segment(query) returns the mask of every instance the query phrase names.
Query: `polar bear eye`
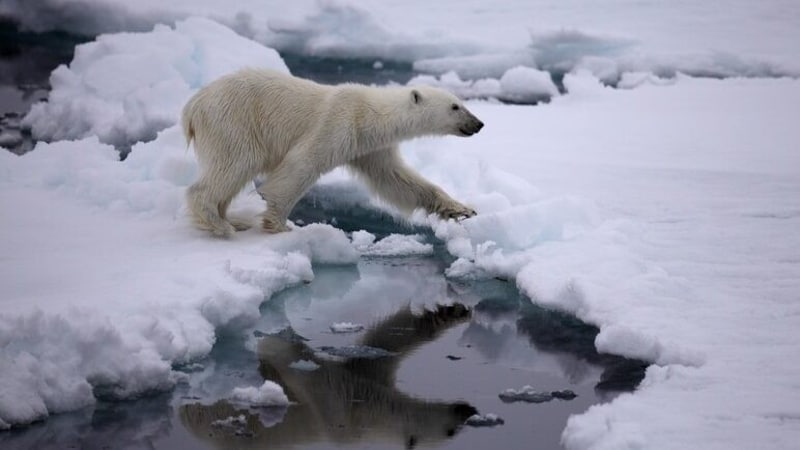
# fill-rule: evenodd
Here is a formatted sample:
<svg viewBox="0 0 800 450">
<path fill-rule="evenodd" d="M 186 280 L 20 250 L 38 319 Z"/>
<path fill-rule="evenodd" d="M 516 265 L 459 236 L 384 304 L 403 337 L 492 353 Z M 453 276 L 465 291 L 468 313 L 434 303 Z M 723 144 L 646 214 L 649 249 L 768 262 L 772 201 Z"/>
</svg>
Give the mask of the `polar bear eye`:
<svg viewBox="0 0 800 450">
<path fill-rule="evenodd" d="M 454 111 L 458 111 L 460 109 L 459 105 L 455 104 L 452 104 L 451 109 Z"/>
</svg>

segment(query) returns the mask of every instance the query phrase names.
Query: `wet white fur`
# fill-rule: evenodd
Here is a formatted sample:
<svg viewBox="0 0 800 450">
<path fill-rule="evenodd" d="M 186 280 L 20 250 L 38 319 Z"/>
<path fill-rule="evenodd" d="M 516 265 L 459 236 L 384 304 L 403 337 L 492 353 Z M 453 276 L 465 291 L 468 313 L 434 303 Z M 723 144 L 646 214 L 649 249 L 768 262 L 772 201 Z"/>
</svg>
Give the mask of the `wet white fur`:
<svg viewBox="0 0 800 450">
<path fill-rule="evenodd" d="M 248 223 L 227 219 L 226 212 L 233 197 L 258 174 L 266 174 L 266 181 L 257 189 L 269 205 L 262 222 L 267 232 L 285 231 L 288 214 L 299 199 L 321 175 L 339 166 L 347 164 L 364 179 L 375 193 L 403 210 L 420 208 L 449 217 L 474 215 L 474 211 L 458 202 L 404 164 L 397 150 L 397 143 L 407 139 L 424 135 L 465 134 L 458 129 L 478 120 L 451 93 L 428 87 L 370 87 L 354 84 L 329 86 L 267 70 L 246 69 L 219 79 L 197 92 L 184 107 L 182 121 L 187 143 L 193 140 L 201 171 L 200 177 L 187 191 L 188 208 L 197 226 L 220 236 L 231 236 L 234 231 L 248 228 Z"/>
</svg>

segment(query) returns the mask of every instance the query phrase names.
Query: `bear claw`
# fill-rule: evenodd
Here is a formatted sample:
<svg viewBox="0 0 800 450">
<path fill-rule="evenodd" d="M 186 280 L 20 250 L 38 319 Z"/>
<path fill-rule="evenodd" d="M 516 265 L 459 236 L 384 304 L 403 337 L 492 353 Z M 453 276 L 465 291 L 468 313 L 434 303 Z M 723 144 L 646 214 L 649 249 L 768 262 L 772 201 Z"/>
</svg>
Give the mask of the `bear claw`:
<svg viewBox="0 0 800 450">
<path fill-rule="evenodd" d="M 452 219 L 459 221 L 472 217 L 477 215 L 476 211 L 470 208 L 463 206 L 456 207 L 446 208 L 439 212 L 440 217 L 445 220 Z"/>
</svg>

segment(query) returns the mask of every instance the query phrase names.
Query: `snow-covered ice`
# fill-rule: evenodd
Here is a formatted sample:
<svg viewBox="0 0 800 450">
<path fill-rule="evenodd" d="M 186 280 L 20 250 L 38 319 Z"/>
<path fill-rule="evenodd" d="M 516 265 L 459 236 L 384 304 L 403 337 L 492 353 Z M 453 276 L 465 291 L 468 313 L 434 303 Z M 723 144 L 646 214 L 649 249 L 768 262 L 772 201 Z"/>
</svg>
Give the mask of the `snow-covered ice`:
<svg viewBox="0 0 800 450">
<path fill-rule="evenodd" d="M 800 80 L 756 77 L 800 74 L 798 4 L 789 0 L 691 4 L 684 2 L 521 2 L 490 8 L 475 3 L 425 2 L 426 14 L 407 14 L 420 4 L 393 1 L 371 6 L 349 2 L 174 2 L 101 0 L 84 15 L 85 3 L 75 0 L 32 2 L 17 0 L 0 4 L 0 11 L 36 29 L 63 27 L 76 31 L 151 30 L 156 21 L 170 23 L 144 33 L 107 35 L 78 49 L 73 64 L 54 73 L 51 99 L 26 118 L 37 134 L 54 140 L 21 157 L 0 152 L 0 277 L 0 429 L 94 404 L 97 395 L 126 399 L 173 387 L 179 376 L 173 368 L 208 355 L 218 328 L 255 323 L 260 303 L 282 288 L 314 279 L 312 263 L 350 264 L 383 241 L 320 224 L 304 225 L 285 235 L 265 236 L 252 229 L 229 241 L 213 240 L 192 229 L 185 217 L 183 191 L 196 175 L 196 165 L 175 124 L 182 102 L 203 83 L 246 64 L 286 68 L 276 52 L 238 35 L 245 35 L 279 49 L 308 55 L 349 56 L 382 60 L 403 59 L 449 83 L 484 92 L 502 92 L 504 75 L 517 66 L 528 67 L 519 79 L 534 79 L 532 69 L 564 74 L 561 94 L 536 107 L 473 101 L 468 105 L 487 125 L 474 139 L 419 139 L 401 147 L 409 163 L 444 189 L 475 207 L 480 215 L 456 224 L 417 213 L 411 222 L 431 227 L 456 259 L 446 272 L 453 278 L 501 277 L 511 279 L 536 304 L 565 311 L 599 327 L 598 350 L 652 361 L 640 389 L 571 417 L 562 436 L 566 448 L 793 448 L 800 439 L 799 329 L 800 255 L 800 129 L 796 125 Z M 379 209 L 348 174 L 337 171 L 321 179 L 321 186 L 351 186 L 341 200 Z M 246 189 L 233 206 L 235 214 L 255 216 L 264 206 L 256 194 Z M 131 145 L 131 155 L 122 163 L 111 145 Z M 398 237 L 395 253 L 411 242 Z M 695 78 L 677 72 L 731 79 Z"/>
<path fill-rule="evenodd" d="M 355 323 L 347 322 L 339 322 L 331 324 L 330 328 L 333 333 L 355 333 L 364 330 L 364 325 Z"/>
<path fill-rule="evenodd" d="M 232 400 L 254 406 L 287 406 L 289 403 L 288 399 L 280 385 L 270 380 L 265 380 L 261 386 L 257 387 L 251 386 L 234 388 L 230 397 Z"/>
</svg>

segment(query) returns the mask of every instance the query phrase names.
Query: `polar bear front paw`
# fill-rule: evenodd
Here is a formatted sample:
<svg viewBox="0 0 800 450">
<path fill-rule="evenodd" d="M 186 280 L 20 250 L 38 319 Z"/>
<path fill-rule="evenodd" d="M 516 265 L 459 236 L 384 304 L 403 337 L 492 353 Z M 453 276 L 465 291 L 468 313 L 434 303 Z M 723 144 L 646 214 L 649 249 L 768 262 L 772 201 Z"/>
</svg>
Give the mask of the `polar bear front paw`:
<svg viewBox="0 0 800 450">
<path fill-rule="evenodd" d="M 457 202 L 443 204 L 436 212 L 442 219 L 446 220 L 451 219 L 460 220 L 472 217 L 478 214 L 475 210 Z"/>
</svg>

